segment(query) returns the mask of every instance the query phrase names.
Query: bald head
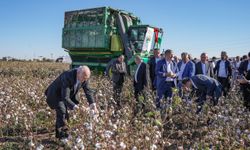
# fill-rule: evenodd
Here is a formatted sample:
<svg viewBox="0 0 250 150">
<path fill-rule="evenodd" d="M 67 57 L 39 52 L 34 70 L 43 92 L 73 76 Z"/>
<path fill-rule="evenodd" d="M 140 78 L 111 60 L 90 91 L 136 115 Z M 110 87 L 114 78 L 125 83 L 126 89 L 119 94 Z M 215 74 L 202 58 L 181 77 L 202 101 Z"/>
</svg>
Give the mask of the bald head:
<svg viewBox="0 0 250 150">
<path fill-rule="evenodd" d="M 87 81 L 90 77 L 91 73 L 91 72 L 88 66 L 79 66 L 81 67 L 77 68 L 77 79 L 81 82 Z"/>
</svg>

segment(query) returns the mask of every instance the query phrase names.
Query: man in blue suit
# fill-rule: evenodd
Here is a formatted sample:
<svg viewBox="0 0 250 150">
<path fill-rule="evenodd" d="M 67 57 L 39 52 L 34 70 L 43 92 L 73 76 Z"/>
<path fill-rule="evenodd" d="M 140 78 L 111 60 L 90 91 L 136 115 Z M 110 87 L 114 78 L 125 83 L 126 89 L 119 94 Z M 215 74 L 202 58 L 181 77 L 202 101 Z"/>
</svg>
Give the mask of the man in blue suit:
<svg viewBox="0 0 250 150">
<path fill-rule="evenodd" d="M 160 103 L 161 100 L 164 96 L 171 99 L 172 97 L 172 88 L 175 87 L 175 81 L 177 69 L 176 67 L 176 63 L 172 60 L 173 56 L 173 51 L 169 49 L 165 51 L 165 59 L 159 60 L 156 66 L 156 70 L 157 80 L 156 78 L 157 86 L 157 92 L 156 105 L 157 109 L 159 109 L 161 108 Z"/>
<path fill-rule="evenodd" d="M 188 53 L 184 52 L 181 54 L 182 60 L 177 64 L 178 78 L 178 82 L 179 94 L 182 98 L 182 91 L 181 86 L 182 88 L 182 82 L 181 82 L 183 78 L 188 78 L 192 77 L 195 73 L 195 65 L 191 60 L 190 62 L 188 55 L 189 57 Z"/>
<path fill-rule="evenodd" d="M 197 100 L 198 105 L 196 114 L 197 113 L 198 113 L 202 110 L 202 106 L 203 106 L 205 100 L 208 99 L 212 100 L 214 105 L 217 105 L 218 101 L 222 94 L 222 85 L 216 80 L 212 78 L 205 75 L 199 74 L 200 75 L 196 75 L 189 78 L 184 78 L 182 81 L 182 86 L 185 92 L 190 92 L 192 88 L 193 89 L 197 90 L 199 94 L 199 98 Z"/>
</svg>

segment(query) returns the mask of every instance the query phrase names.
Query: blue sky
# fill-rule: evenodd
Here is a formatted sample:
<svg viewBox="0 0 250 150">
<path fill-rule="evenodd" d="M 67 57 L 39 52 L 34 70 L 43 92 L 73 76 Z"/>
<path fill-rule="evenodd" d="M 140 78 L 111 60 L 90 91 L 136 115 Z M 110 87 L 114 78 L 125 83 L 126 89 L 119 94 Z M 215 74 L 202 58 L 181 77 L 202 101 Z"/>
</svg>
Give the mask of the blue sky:
<svg viewBox="0 0 250 150">
<path fill-rule="evenodd" d="M 206 52 L 211 56 L 220 56 L 220 51 L 225 50 L 231 56 L 247 54 L 250 50 L 250 0 L 153 0 L 155 1 L 147 0 L 0 0 L 0 57 L 7 56 L 11 56 L 19 58 L 31 58 L 40 56 L 51 57 L 52 53 L 54 58 L 63 55 L 68 55 L 61 47 L 61 39 L 65 11 L 104 6 L 108 6 L 132 12 L 141 19 L 143 24 L 149 24 L 163 28 L 164 34 L 162 49 L 172 48 L 175 54 L 179 55 L 184 51 L 191 53 L 195 57 L 199 57 L 201 52 Z"/>
</svg>

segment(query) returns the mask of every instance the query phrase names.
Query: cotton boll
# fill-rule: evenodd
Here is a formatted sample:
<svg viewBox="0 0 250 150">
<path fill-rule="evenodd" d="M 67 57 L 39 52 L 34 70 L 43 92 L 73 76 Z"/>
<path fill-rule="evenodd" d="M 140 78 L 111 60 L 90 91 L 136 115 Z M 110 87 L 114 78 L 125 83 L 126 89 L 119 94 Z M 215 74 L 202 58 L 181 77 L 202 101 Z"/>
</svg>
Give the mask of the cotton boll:
<svg viewBox="0 0 250 150">
<path fill-rule="evenodd" d="M 157 150 L 157 146 L 154 144 L 150 146 L 150 150 Z"/>
<path fill-rule="evenodd" d="M 137 147 L 135 146 L 133 146 L 131 150 L 137 150 Z"/>
<path fill-rule="evenodd" d="M 120 144 L 121 149 L 125 149 L 126 148 L 126 144 L 122 142 Z"/>
<path fill-rule="evenodd" d="M 95 146 L 96 149 L 101 149 L 101 143 L 96 143 Z"/>
<path fill-rule="evenodd" d="M 38 144 L 40 145 L 35 149 L 38 150 L 43 150 L 44 146 L 42 144 Z"/>
</svg>

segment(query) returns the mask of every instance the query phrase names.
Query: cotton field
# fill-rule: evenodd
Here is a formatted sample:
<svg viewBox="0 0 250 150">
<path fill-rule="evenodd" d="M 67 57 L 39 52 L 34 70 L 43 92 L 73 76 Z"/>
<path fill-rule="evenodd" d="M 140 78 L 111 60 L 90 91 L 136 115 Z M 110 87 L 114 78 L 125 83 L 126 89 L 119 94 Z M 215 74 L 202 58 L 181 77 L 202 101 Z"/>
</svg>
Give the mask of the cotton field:
<svg viewBox="0 0 250 150">
<path fill-rule="evenodd" d="M 55 112 L 48 107 L 45 99 L 44 92 L 47 87 L 60 73 L 69 68 L 69 64 L 53 63 L 31 62 L 0 62 L 0 142 L 0 149 L 73 149 L 77 150 L 90 149 L 122 149 L 131 150 L 148 149 L 152 150 L 161 149 L 250 149 L 250 112 L 244 108 L 241 95 L 239 89 L 230 93 L 230 96 L 226 99 L 222 97 L 218 105 L 214 107 L 209 101 L 205 103 L 202 113 L 198 115 L 195 114 L 196 106 L 195 102 L 186 102 L 175 96 L 172 106 L 167 107 L 165 112 L 161 113 L 155 110 L 154 101 L 155 96 L 151 91 L 147 91 L 148 99 L 145 103 L 147 112 L 142 112 L 135 116 L 133 114 L 135 103 L 132 86 L 131 77 L 127 77 L 122 96 L 122 108 L 115 113 L 113 96 L 112 83 L 109 78 L 93 72 L 91 78 L 91 87 L 94 91 L 98 109 L 100 115 L 92 114 L 88 107 L 87 101 L 81 90 L 81 96 L 80 109 L 76 111 L 70 111 L 70 138 L 66 141 L 60 141 L 56 139 L 54 133 L 55 125 Z"/>
</svg>

